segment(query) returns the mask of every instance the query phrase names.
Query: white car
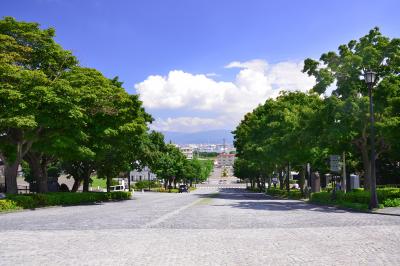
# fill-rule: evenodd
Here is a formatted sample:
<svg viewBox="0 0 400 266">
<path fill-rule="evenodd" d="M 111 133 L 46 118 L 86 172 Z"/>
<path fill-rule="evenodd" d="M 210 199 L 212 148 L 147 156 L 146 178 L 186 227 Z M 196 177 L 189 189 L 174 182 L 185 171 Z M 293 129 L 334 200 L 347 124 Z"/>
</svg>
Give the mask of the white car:
<svg viewBox="0 0 400 266">
<path fill-rule="evenodd" d="M 118 185 L 114 186 L 110 186 L 110 190 L 111 192 L 120 191 L 127 191 L 127 190 L 124 185 Z"/>
</svg>

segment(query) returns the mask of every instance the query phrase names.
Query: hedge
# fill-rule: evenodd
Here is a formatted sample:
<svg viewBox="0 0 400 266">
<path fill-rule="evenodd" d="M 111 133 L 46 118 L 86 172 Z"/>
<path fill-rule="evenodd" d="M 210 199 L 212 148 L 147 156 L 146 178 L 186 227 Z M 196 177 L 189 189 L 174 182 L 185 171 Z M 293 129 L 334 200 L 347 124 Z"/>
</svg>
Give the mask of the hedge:
<svg viewBox="0 0 400 266">
<path fill-rule="evenodd" d="M 332 193 L 324 192 L 312 193 L 310 198 L 310 202 L 324 204 L 332 205 L 336 205 L 358 209 L 368 209 L 370 198 L 370 192 L 361 189 L 357 189 L 346 193 L 340 191 L 336 192 L 336 196 L 334 200 Z M 378 200 L 380 204 L 379 208 L 380 207 L 393 207 L 400 206 L 400 188 L 378 188 L 377 191 Z"/>
<path fill-rule="evenodd" d="M 150 185 L 150 188 L 157 188 L 161 187 L 161 184 L 159 182 L 153 181 L 143 180 L 135 183 L 132 187 L 136 190 L 148 189 Z"/>
<path fill-rule="evenodd" d="M 299 199 L 303 198 L 303 197 L 300 190 L 291 190 L 288 192 L 287 190 L 283 190 L 276 188 L 270 187 L 272 188 L 267 189 L 267 194 L 276 197 L 278 197 L 292 199 Z"/>
<path fill-rule="evenodd" d="M 61 192 L 41 194 L 31 194 L 17 195 L 11 194 L 6 196 L 8 198 L 0 200 L 0 211 L 6 211 L 22 209 L 34 209 L 38 207 L 54 206 L 71 205 L 75 205 L 87 203 L 102 202 L 113 200 L 126 200 L 131 198 L 131 192 L 117 191 L 119 192 L 87 192 L 79 193 Z"/>
</svg>

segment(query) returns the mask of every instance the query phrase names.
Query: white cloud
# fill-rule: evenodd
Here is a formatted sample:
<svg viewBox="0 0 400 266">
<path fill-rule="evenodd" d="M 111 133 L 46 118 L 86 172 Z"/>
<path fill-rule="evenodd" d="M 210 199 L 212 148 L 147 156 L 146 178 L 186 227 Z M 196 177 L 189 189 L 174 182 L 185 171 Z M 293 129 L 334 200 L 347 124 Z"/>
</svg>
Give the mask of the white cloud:
<svg viewBox="0 0 400 266">
<path fill-rule="evenodd" d="M 176 118 L 158 119 L 153 123 L 151 127 L 157 130 L 164 131 L 171 131 L 182 132 L 180 131 L 189 132 L 193 132 L 205 130 L 209 130 L 225 128 L 225 121 L 221 117 L 217 118 L 211 118 L 189 117 L 178 117 Z"/>
<path fill-rule="evenodd" d="M 315 83 L 314 79 L 301 72 L 303 66 L 302 62 L 283 62 L 270 65 L 264 60 L 257 59 L 244 62 L 235 61 L 228 64 L 224 68 L 238 68 L 239 70 L 234 81 L 215 81 L 210 74 L 193 74 L 178 70 L 171 70 L 167 76 L 154 75 L 135 85 L 136 90 L 148 111 L 159 110 L 179 109 L 186 113 L 184 116 L 171 118 L 164 120 L 158 120 L 154 123 L 156 128 L 162 130 L 166 128 L 177 129 L 181 131 L 194 131 L 194 127 L 198 130 L 213 128 L 232 128 L 241 120 L 244 114 L 248 112 L 267 99 L 276 97 L 281 90 L 296 90 L 305 91 L 310 89 Z M 187 116 L 188 112 L 193 113 L 200 112 L 204 114 L 212 112 L 213 115 L 206 118 L 192 117 Z"/>
<path fill-rule="evenodd" d="M 257 59 L 253 59 L 255 60 L 245 61 L 247 62 L 234 61 L 225 66 L 225 68 L 235 68 L 250 69 L 259 72 L 264 73 L 268 68 L 268 64 L 265 60 Z"/>
<path fill-rule="evenodd" d="M 213 72 L 205 74 L 207 77 L 219 77 L 220 75 Z"/>
</svg>

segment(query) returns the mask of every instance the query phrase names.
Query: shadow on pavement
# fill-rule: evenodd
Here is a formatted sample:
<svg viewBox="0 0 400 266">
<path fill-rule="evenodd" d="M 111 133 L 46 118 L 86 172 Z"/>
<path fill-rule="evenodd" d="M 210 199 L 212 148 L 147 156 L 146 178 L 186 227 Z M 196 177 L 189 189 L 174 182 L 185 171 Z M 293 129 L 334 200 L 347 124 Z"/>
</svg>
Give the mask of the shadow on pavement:
<svg viewBox="0 0 400 266">
<path fill-rule="evenodd" d="M 250 192 L 245 189 L 229 189 L 221 188 L 218 193 L 198 195 L 201 198 L 212 198 L 228 200 L 232 200 L 232 204 L 221 204 L 223 205 L 212 204 L 212 206 L 228 206 L 233 208 L 248 209 L 271 211 L 285 211 L 292 210 L 290 211 L 301 210 L 330 213 L 348 213 L 353 211 L 348 210 L 336 209 L 338 208 L 327 206 L 323 206 L 306 203 L 302 201 L 297 200 L 277 199 L 267 195 L 263 193 L 258 193 Z"/>
</svg>

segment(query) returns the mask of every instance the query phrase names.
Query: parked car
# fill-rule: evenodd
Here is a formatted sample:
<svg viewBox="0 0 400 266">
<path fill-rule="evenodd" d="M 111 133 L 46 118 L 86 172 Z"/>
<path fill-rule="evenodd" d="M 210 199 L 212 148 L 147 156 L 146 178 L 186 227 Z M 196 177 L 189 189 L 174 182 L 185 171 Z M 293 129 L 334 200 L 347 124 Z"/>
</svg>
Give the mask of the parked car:
<svg viewBox="0 0 400 266">
<path fill-rule="evenodd" d="M 127 190 L 124 185 L 118 185 L 114 186 L 110 186 L 110 190 L 111 192 L 118 191 L 127 191 Z"/>
<path fill-rule="evenodd" d="M 181 193 L 185 192 L 189 193 L 189 189 L 187 185 L 180 185 L 179 188 L 179 193 Z"/>
</svg>

